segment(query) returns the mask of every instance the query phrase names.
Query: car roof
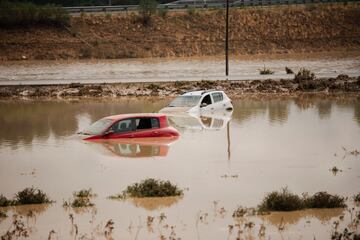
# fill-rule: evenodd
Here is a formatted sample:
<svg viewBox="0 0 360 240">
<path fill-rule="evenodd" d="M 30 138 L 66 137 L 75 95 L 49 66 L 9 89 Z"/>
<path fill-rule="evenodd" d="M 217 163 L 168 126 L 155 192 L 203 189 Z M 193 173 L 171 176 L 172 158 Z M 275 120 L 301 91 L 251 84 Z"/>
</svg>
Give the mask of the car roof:
<svg viewBox="0 0 360 240">
<path fill-rule="evenodd" d="M 158 117 L 156 118 L 162 117 L 166 117 L 166 115 L 165 114 L 153 113 L 135 113 L 131 114 L 123 114 L 115 115 L 104 117 L 105 119 L 116 120 L 124 119 L 128 118 L 143 117 Z"/>
<path fill-rule="evenodd" d="M 219 92 L 224 92 L 220 90 L 198 90 L 200 91 L 196 91 L 188 92 L 184 94 L 181 95 L 185 96 L 200 96 L 206 93 Z"/>
</svg>

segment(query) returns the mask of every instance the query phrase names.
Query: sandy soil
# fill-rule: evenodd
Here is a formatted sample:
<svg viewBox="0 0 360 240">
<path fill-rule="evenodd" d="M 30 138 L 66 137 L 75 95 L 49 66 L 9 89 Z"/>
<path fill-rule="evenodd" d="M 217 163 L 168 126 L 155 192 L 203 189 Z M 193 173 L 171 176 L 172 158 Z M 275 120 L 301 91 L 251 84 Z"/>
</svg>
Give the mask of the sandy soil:
<svg viewBox="0 0 360 240">
<path fill-rule="evenodd" d="M 201 11 L 191 14 L 184 12 L 169 13 L 167 17 L 154 16 L 150 25 L 146 27 L 135 13 L 106 15 L 84 15 L 72 17 L 70 26 L 62 28 L 46 26 L 19 27 L 10 29 L 0 29 L 0 61 L 27 59 L 37 59 L 42 60 L 59 59 L 105 58 L 109 59 L 120 58 L 159 57 L 212 56 L 224 54 L 224 10 L 212 10 L 210 11 Z M 271 8 L 260 8 L 230 9 L 230 53 L 234 55 L 247 55 L 276 53 L 277 54 L 309 52 L 340 51 L 349 53 L 360 50 L 360 29 L 357 25 L 360 21 L 360 5 L 356 3 L 346 4 L 328 4 L 288 6 L 283 6 Z"/>
</svg>

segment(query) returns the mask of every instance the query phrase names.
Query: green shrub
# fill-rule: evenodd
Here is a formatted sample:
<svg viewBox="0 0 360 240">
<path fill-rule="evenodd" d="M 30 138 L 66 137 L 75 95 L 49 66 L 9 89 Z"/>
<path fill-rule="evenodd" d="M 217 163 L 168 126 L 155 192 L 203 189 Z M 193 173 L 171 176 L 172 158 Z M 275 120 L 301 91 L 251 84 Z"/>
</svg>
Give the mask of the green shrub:
<svg viewBox="0 0 360 240">
<path fill-rule="evenodd" d="M 168 13 L 168 9 L 165 8 L 161 8 L 160 10 L 159 8 L 157 12 L 160 17 L 165 18 L 166 17 Z"/>
<path fill-rule="evenodd" d="M 300 82 L 306 80 L 314 80 L 315 78 L 315 74 L 313 73 L 309 70 L 305 68 L 301 68 L 295 76 L 294 80 L 297 82 Z"/>
<path fill-rule="evenodd" d="M 69 14 L 64 9 L 59 6 L 47 4 L 48 5 L 36 5 L 30 2 L 12 2 L 5 0 L 0 0 L 0 26 L 7 27 L 17 26 L 21 25 L 23 26 L 40 24 L 69 25 L 70 19 Z"/>
<path fill-rule="evenodd" d="M 140 19 L 144 25 L 148 25 L 151 21 L 151 17 L 156 13 L 157 5 L 158 4 L 156 0 L 141 0 L 139 4 L 139 12 L 141 17 Z"/>
<path fill-rule="evenodd" d="M 267 194 L 259 206 L 259 211 L 288 211 L 299 210 L 304 208 L 303 200 L 298 196 L 290 192 L 287 188 L 284 188 L 279 191 L 275 191 Z"/>
<path fill-rule="evenodd" d="M 123 191 L 123 196 L 130 197 L 137 197 L 141 198 L 146 197 L 160 197 L 179 196 L 183 194 L 183 191 L 176 186 L 167 181 L 158 180 L 150 178 L 142 181 L 140 183 L 136 183 L 127 187 L 125 191 Z"/>
<path fill-rule="evenodd" d="M 27 188 L 19 192 L 15 195 L 15 205 L 35 204 L 39 204 L 50 203 L 52 202 L 45 193 L 38 189 L 31 187 L 32 188 Z"/>
<path fill-rule="evenodd" d="M 311 196 L 304 199 L 305 205 L 308 208 L 341 208 L 346 207 L 345 200 L 344 198 L 337 195 L 332 195 L 326 192 L 318 192 Z"/>
<path fill-rule="evenodd" d="M 197 14 L 197 10 L 193 7 L 189 7 L 188 9 L 187 7 L 187 12 L 189 16 L 195 16 Z"/>
</svg>

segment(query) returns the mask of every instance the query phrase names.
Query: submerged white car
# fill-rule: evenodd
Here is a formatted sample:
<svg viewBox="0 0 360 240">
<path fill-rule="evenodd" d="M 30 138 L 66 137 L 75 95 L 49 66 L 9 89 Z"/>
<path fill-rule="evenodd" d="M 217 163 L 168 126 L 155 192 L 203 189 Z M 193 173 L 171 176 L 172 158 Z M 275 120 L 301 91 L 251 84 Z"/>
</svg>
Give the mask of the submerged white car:
<svg viewBox="0 0 360 240">
<path fill-rule="evenodd" d="M 213 90 L 205 90 L 201 91 L 195 91 L 186 93 L 177 97 L 166 107 L 160 110 L 160 113 L 181 113 L 200 114 L 200 115 L 224 110 L 231 111 L 233 110 L 233 106 L 230 99 L 228 97 L 223 91 Z"/>
</svg>

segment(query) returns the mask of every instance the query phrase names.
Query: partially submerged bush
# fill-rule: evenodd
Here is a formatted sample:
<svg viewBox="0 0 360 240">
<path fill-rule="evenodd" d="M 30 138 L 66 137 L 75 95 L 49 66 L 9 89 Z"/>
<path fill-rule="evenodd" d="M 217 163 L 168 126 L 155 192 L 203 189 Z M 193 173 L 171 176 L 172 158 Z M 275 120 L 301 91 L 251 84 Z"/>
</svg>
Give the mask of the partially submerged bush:
<svg viewBox="0 0 360 240">
<path fill-rule="evenodd" d="M 19 2 L 15 1 L 11 2 L 6 0 L 0 0 L 0 26 L 8 27 L 22 25 L 47 24 L 68 25 L 70 20 L 69 14 L 62 7 L 53 5 L 36 5 L 32 3 L 28 2 Z"/>
<path fill-rule="evenodd" d="M 95 205 L 90 201 L 90 198 L 84 197 L 79 197 L 77 198 L 76 198 L 72 201 L 71 206 L 71 207 L 75 208 L 86 207 L 91 207 Z"/>
<path fill-rule="evenodd" d="M 260 74 L 263 75 L 269 75 L 274 73 L 274 72 L 264 66 L 264 68 L 263 69 L 259 69 Z"/>
<path fill-rule="evenodd" d="M 16 205 L 35 204 L 39 204 L 50 203 L 52 202 L 46 194 L 40 190 L 32 187 L 28 188 L 26 188 L 15 195 L 15 200 Z"/>
<path fill-rule="evenodd" d="M 346 207 L 345 201 L 344 197 L 341 197 L 337 195 L 332 195 L 326 192 L 319 192 L 309 197 L 305 197 L 304 200 L 305 206 L 308 208 L 341 208 Z"/>
<path fill-rule="evenodd" d="M 83 198 L 88 197 L 86 198 L 94 197 L 97 195 L 91 191 L 93 190 L 90 188 L 88 189 L 83 189 L 77 192 L 75 192 L 73 193 L 74 197 Z"/>
<path fill-rule="evenodd" d="M 287 188 L 284 188 L 279 191 L 275 191 L 267 194 L 259 206 L 258 209 L 259 212 L 268 211 L 289 211 L 300 210 L 306 208 L 342 208 L 346 207 L 345 198 L 337 195 L 332 195 L 326 192 L 318 192 L 311 196 L 305 194 L 301 197 L 297 195 L 290 192 Z"/>
<path fill-rule="evenodd" d="M 42 204 L 51 203 L 54 201 L 51 201 L 47 195 L 42 191 L 36 188 L 32 187 L 28 188 L 26 188 L 16 194 L 14 199 L 11 200 L 2 195 L 0 195 L 0 207 L 13 206 L 17 205 L 38 204 Z"/>
<path fill-rule="evenodd" d="M 13 201 L 8 199 L 4 196 L 1 194 L 0 197 L 0 207 L 4 207 L 8 206 L 13 205 Z"/>
<path fill-rule="evenodd" d="M 183 191 L 168 181 L 157 180 L 155 179 L 149 178 L 144 180 L 139 183 L 133 183 L 135 184 L 129 186 L 124 190 L 122 194 L 121 194 L 117 196 L 128 197 L 136 197 L 140 198 L 147 197 L 162 197 L 179 196 L 183 194 Z"/>
<path fill-rule="evenodd" d="M 299 210 L 304 208 L 303 200 L 298 196 L 290 192 L 287 188 L 284 188 L 279 191 L 275 191 L 267 194 L 259 206 L 259 211 L 290 211 Z"/>
<path fill-rule="evenodd" d="M 75 191 L 73 194 L 74 198 L 73 200 L 65 201 L 64 200 L 63 207 L 70 207 L 70 206 L 74 208 L 87 207 L 91 207 L 95 205 L 89 200 L 93 197 L 97 196 L 95 195 L 97 194 L 93 193 L 91 188 L 87 189 L 83 189 L 79 191 Z"/>
<path fill-rule="evenodd" d="M 306 80 L 314 80 L 315 78 L 315 74 L 309 70 L 305 68 L 301 68 L 295 76 L 294 80 L 297 82 L 298 82 Z"/>
</svg>

